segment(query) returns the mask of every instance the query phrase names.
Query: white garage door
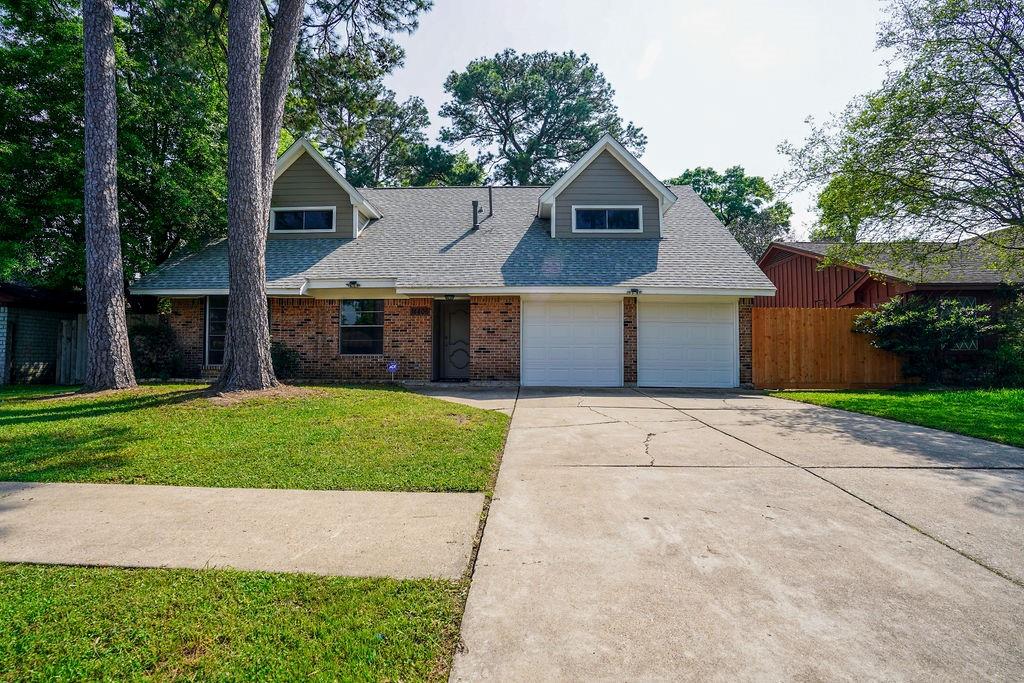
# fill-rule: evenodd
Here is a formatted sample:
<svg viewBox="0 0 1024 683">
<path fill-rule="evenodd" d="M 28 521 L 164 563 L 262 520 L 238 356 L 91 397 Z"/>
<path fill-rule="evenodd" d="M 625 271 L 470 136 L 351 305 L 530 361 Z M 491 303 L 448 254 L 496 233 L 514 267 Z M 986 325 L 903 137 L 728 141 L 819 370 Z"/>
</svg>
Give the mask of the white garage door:
<svg viewBox="0 0 1024 683">
<path fill-rule="evenodd" d="M 689 387 L 733 387 L 738 385 L 738 312 L 736 303 L 666 303 L 641 301 L 638 306 L 638 385 L 645 386 Z"/>
<path fill-rule="evenodd" d="M 622 382 L 622 316 L 621 301 L 525 301 L 523 309 L 522 351 L 522 384 L 536 386 L 620 386 Z"/>
</svg>

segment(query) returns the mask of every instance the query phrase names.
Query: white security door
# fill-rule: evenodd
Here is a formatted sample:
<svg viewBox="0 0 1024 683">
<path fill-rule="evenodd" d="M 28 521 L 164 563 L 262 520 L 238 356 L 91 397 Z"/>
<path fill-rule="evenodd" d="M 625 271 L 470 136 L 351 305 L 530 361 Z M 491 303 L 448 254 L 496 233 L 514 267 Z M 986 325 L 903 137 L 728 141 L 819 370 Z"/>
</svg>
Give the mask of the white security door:
<svg viewBox="0 0 1024 683">
<path fill-rule="evenodd" d="M 536 386 L 622 386 L 622 305 L 620 300 L 577 301 L 527 301 L 523 305 L 521 373 L 522 384 Z"/>
<path fill-rule="evenodd" d="M 735 387 L 739 384 L 738 331 L 738 311 L 736 303 L 677 303 L 645 302 L 641 300 L 638 305 L 638 385 L 672 387 Z"/>
</svg>

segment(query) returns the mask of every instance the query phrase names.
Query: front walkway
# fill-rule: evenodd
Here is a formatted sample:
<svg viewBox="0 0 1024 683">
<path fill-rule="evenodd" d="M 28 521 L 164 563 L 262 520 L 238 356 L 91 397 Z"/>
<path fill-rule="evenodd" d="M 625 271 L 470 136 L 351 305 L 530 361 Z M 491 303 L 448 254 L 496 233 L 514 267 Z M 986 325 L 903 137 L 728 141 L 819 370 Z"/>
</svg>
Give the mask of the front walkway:
<svg viewBox="0 0 1024 683">
<path fill-rule="evenodd" d="M 212 488 L 100 484 L 0 483 L 0 562 L 21 562 L 144 567 L 231 567 L 239 569 L 344 575 L 460 579 L 470 559 L 484 500 L 483 493 L 413 493 Z"/>
<path fill-rule="evenodd" d="M 474 573 L 452 678 L 457 681 L 497 680 L 862 679 L 1022 679 L 1024 671 L 1024 450 L 908 425 L 757 395 L 617 390 L 569 392 L 521 390 Z"/>
</svg>

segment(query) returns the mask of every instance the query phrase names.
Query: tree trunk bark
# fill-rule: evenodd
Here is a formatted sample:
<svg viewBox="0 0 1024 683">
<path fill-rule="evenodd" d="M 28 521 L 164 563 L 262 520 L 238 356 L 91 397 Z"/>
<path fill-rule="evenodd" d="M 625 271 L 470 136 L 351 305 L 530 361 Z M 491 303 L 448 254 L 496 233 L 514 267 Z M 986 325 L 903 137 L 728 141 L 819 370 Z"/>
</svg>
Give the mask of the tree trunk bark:
<svg viewBox="0 0 1024 683">
<path fill-rule="evenodd" d="M 264 222 L 269 226 L 269 211 L 277 157 L 277 149 L 282 123 L 285 101 L 290 81 L 291 70 L 302 21 L 305 0 L 280 0 L 274 23 L 261 89 L 262 181 L 263 207 Z"/>
<path fill-rule="evenodd" d="M 84 33 L 85 129 L 85 171 L 84 194 L 88 344 L 87 368 L 84 391 L 131 388 L 136 385 L 128 341 L 126 318 L 126 301 L 119 229 L 117 183 L 117 110 L 112 0 L 83 0 Z"/>
<path fill-rule="evenodd" d="M 260 84 L 261 47 L 260 43 L 261 11 L 259 0 L 228 0 L 228 166 L 227 175 L 229 278 L 229 296 L 224 364 L 216 386 L 222 391 L 259 390 L 273 387 L 278 384 L 272 368 L 267 310 L 265 250 L 267 229 L 264 216 Z"/>
</svg>

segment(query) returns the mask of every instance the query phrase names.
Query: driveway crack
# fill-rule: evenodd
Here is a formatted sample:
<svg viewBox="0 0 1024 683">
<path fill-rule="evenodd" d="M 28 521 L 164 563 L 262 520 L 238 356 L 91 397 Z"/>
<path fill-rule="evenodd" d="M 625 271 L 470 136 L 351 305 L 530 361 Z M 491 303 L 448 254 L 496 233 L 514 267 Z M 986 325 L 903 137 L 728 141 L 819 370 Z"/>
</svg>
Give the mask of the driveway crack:
<svg viewBox="0 0 1024 683">
<path fill-rule="evenodd" d="M 1024 581 L 1013 576 L 956 547 L 932 534 L 912 524 L 906 520 L 858 495 L 811 469 L 794 462 L 723 430 L 678 407 L 672 406 L 666 402 L 639 389 L 635 389 L 639 394 L 672 408 L 713 430 L 753 448 L 790 466 L 799 469 L 887 516 L 895 521 L 941 545 L 994 574 L 1010 582 L 1020 588 L 1024 588 Z"/>
</svg>

